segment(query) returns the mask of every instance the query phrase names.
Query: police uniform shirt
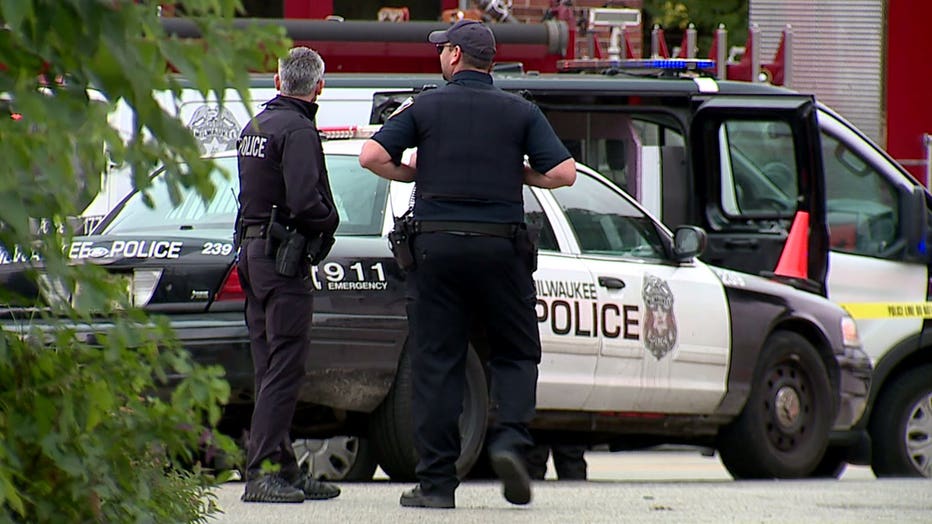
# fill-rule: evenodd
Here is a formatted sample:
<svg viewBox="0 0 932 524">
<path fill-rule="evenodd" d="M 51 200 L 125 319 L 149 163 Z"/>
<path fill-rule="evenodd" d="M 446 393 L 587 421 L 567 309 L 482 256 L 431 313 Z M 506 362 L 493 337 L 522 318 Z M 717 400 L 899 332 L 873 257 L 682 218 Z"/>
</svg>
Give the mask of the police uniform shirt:
<svg viewBox="0 0 932 524">
<path fill-rule="evenodd" d="M 335 230 L 338 222 L 328 180 L 320 138 L 314 120 L 318 108 L 317 104 L 286 96 L 279 95 L 267 103 L 265 108 L 243 130 L 237 143 L 240 186 L 240 214 L 244 226 L 268 223 L 273 204 L 278 206 L 280 219 L 291 217 L 289 221 L 303 234 L 310 236 L 318 232 Z"/>
<path fill-rule="evenodd" d="M 419 220 L 479 221 L 501 223 L 519 223 L 524 221 L 522 197 L 524 154 L 534 170 L 545 173 L 571 156 L 538 107 L 529 101 L 494 87 L 490 74 L 476 71 L 459 71 L 445 87 L 420 93 L 412 102 L 400 108 L 373 137 L 389 154 L 397 166 L 405 149 L 418 147 L 415 208 L 414 215 Z M 434 191 L 441 185 L 444 191 Z"/>
</svg>

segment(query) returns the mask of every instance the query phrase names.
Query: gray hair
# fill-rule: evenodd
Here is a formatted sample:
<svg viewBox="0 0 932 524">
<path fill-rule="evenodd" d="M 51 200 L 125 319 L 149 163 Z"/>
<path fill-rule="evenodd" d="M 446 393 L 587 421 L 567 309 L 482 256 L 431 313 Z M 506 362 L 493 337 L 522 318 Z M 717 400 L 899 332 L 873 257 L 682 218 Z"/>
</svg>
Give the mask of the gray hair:
<svg viewBox="0 0 932 524">
<path fill-rule="evenodd" d="M 278 64 L 278 72 L 281 83 L 281 94 L 291 96 L 306 96 L 314 94 L 318 82 L 323 78 L 325 69 L 324 63 L 318 52 L 306 47 L 295 47 L 290 50 L 287 57 L 280 58 Z"/>
</svg>

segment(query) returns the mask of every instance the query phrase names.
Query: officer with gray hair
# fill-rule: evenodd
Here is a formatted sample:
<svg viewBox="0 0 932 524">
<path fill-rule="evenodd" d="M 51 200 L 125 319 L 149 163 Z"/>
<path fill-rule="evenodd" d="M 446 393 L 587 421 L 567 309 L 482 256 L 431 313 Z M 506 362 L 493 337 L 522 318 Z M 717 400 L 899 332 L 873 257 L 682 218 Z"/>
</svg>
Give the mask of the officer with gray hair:
<svg viewBox="0 0 932 524">
<path fill-rule="evenodd" d="M 330 187 L 321 142 L 315 123 L 316 100 L 323 87 L 324 62 L 316 52 L 306 47 L 295 47 L 281 60 L 274 82 L 279 93 L 242 131 L 238 141 L 239 201 L 240 205 L 235 234 L 238 247 L 238 274 L 246 296 L 246 319 L 255 374 L 256 394 L 247 450 L 245 502 L 302 502 L 306 499 L 329 499 L 341 494 L 337 487 L 311 478 L 298 467 L 289 432 L 308 359 L 313 302 L 310 266 L 327 254 L 339 221 Z"/>
</svg>

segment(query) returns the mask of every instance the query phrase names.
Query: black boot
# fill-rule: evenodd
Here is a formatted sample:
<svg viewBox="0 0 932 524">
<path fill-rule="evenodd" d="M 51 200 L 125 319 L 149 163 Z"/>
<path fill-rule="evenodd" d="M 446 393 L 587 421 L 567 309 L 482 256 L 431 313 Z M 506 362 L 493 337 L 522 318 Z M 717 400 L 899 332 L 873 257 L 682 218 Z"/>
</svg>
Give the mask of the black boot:
<svg viewBox="0 0 932 524">
<path fill-rule="evenodd" d="M 523 461 L 516 453 L 509 451 L 490 452 L 490 460 L 493 469 L 502 481 L 504 498 L 510 503 L 520 505 L 528 504 L 531 499 L 530 477 Z"/>
<path fill-rule="evenodd" d="M 302 503 L 305 499 L 305 495 L 303 491 L 294 487 L 278 474 L 267 474 L 246 482 L 245 490 L 241 500 L 245 502 L 278 503 Z"/>
<path fill-rule="evenodd" d="M 400 499 L 401 506 L 408 507 L 434 508 L 443 509 L 450 509 L 455 508 L 455 499 L 454 495 L 448 495 L 426 494 L 421 490 L 420 485 L 403 493 Z"/>
<path fill-rule="evenodd" d="M 340 488 L 332 484 L 315 479 L 303 472 L 298 475 L 292 485 L 303 492 L 307 500 L 322 500 L 335 498 L 341 494 Z"/>
</svg>

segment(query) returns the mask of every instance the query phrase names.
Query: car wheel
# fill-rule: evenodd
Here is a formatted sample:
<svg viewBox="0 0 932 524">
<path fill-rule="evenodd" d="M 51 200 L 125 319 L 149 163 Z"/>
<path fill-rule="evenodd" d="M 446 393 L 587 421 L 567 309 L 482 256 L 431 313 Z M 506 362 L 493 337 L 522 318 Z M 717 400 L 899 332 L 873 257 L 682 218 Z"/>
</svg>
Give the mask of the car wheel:
<svg viewBox="0 0 932 524">
<path fill-rule="evenodd" d="M 738 418 L 720 430 L 718 451 L 723 464 L 734 478 L 800 478 L 811 474 L 820 464 L 828 443 L 829 434 L 835 414 L 832 392 L 826 368 L 820 356 L 812 344 L 799 334 L 788 332 L 775 332 L 766 342 L 755 371 L 749 398 Z"/>
<path fill-rule="evenodd" d="M 890 381 L 878 398 L 873 408 L 869 429 L 872 441 L 872 470 L 877 477 L 932 477 L 932 366 L 925 364 Z"/>
<path fill-rule="evenodd" d="M 405 351 L 402 355 L 392 389 L 371 417 L 370 435 L 380 466 L 393 481 L 412 481 L 416 479 L 415 470 L 418 458 L 415 448 L 413 427 L 411 366 L 409 352 Z M 470 348 L 466 361 L 466 376 L 463 411 L 459 421 L 461 442 L 461 453 L 456 463 L 458 477 L 462 479 L 477 460 L 484 441 L 488 417 L 488 388 L 482 364 L 475 352 Z"/>
<path fill-rule="evenodd" d="M 845 459 L 846 452 L 845 448 L 829 447 L 826 451 L 821 461 L 816 467 L 808 476 L 812 478 L 822 478 L 827 479 L 834 478 L 838 478 L 843 474 L 847 467 L 847 463 Z"/>
<path fill-rule="evenodd" d="M 365 438 L 342 436 L 338 436 L 327 439 L 299 439 L 293 442 L 293 446 L 299 466 L 306 470 L 312 478 L 334 481 L 370 481 L 377 467 L 377 463 L 369 440 Z"/>
</svg>

